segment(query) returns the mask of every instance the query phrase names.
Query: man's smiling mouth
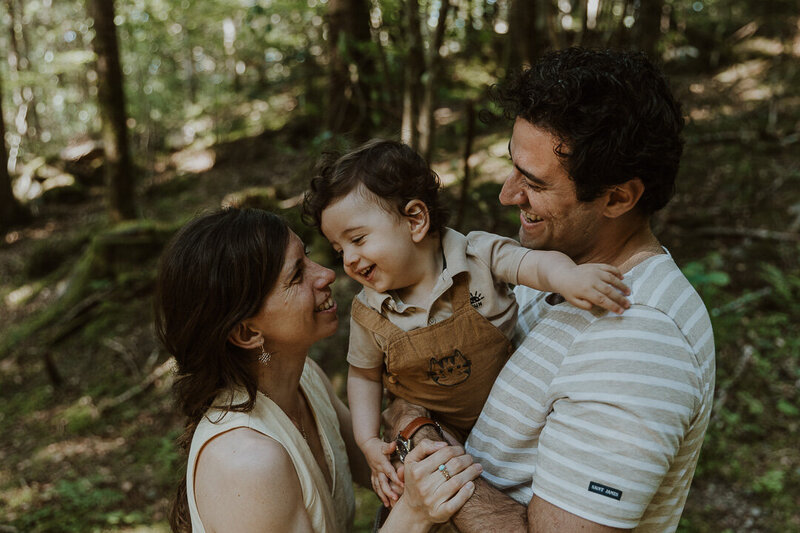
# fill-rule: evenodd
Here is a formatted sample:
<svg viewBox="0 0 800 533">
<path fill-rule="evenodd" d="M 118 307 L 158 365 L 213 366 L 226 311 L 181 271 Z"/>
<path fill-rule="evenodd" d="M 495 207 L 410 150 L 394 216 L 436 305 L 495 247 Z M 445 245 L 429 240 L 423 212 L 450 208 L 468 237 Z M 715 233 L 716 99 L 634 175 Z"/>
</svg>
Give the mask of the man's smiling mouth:
<svg viewBox="0 0 800 533">
<path fill-rule="evenodd" d="M 543 218 L 537 215 L 530 214 L 524 211 L 521 211 L 522 215 L 524 218 L 528 223 L 532 223 L 539 222 L 543 220 Z"/>
</svg>

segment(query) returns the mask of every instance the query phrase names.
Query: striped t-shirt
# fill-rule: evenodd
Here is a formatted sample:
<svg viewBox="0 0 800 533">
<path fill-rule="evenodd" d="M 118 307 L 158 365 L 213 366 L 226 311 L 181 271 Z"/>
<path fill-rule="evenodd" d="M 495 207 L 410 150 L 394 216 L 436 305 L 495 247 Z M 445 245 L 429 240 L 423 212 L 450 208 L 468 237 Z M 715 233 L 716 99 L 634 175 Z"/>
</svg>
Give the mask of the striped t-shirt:
<svg viewBox="0 0 800 533">
<path fill-rule="evenodd" d="M 624 276 L 631 290 L 631 306 L 621 317 L 598 309 L 586 312 L 565 302 L 551 305 L 547 294 L 523 287 L 515 288 L 520 307 L 516 341 L 518 347 L 498 377 L 481 414 L 468 439 L 466 449 L 483 466 L 485 478 L 520 503 L 528 504 L 533 494 L 577 516 L 608 526 L 658 532 L 675 531 L 687 496 L 710 415 L 715 377 L 714 344 L 711 324 L 702 300 L 667 253 L 644 260 Z"/>
</svg>

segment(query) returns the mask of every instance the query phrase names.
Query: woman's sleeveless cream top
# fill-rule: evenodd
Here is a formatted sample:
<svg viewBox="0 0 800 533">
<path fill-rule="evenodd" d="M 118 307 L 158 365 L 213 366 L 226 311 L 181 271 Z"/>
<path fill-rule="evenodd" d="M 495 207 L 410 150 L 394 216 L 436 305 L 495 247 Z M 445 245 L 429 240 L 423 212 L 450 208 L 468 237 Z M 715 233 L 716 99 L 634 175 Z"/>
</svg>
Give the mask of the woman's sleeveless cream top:
<svg viewBox="0 0 800 533">
<path fill-rule="evenodd" d="M 347 455 L 336 414 L 321 376 L 306 362 L 300 381 L 300 385 L 307 398 L 315 418 L 333 485 L 330 491 L 323 474 L 304 438 L 284 412 L 269 398 L 259 392 L 253 411 L 244 413 L 220 410 L 212 407 L 198 424 L 191 443 L 187 471 L 187 493 L 193 533 L 205 533 L 195 501 L 194 480 L 198 455 L 206 443 L 218 435 L 239 427 L 247 427 L 270 437 L 280 443 L 290 455 L 299 479 L 305 507 L 316 533 L 336 533 L 348 531 L 352 523 L 354 511 L 354 493 Z M 248 399 L 245 391 L 235 391 L 234 405 Z M 228 395 L 222 394 L 214 405 L 228 406 Z"/>
</svg>

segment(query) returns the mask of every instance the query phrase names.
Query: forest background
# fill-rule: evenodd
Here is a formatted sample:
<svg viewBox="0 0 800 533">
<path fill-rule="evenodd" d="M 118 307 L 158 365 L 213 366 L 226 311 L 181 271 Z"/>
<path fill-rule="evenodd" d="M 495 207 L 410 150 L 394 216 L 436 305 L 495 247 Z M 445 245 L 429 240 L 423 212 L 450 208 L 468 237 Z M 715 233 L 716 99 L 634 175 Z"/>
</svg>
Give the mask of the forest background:
<svg viewBox="0 0 800 533">
<path fill-rule="evenodd" d="M 0 251 L 0 532 L 89 531 L 167 531 L 166 514 L 185 462 L 174 443 L 184 427 L 170 392 L 173 364 L 153 336 L 151 299 L 157 254 L 175 229 L 199 211 L 229 204 L 263 207 L 283 212 L 310 246 L 313 259 L 338 269 L 335 287 L 342 324 L 336 336 L 318 344 L 312 352 L 343 396 L 349 302 L 357 287 L 340 270 L 327 242 L 300 222 L 297 206 L 320 154 L 376 136 L 405 140 L 423 152 L 442 178 L 459 230 L 482 229 L 515 236 L 518 224 L 514 210 L 501 208 L 496 195 L 510 167 L 506 150 L 511 127 L 487 97 L 489 87 L 545 51 L 575 45 L 643 50 L 662 65 L 685 109 L 687 141 L 675 199 L 652 221 L 656 232 L 703 297 L 712 316 L 717 350 L 717 380 L 714 413 L 679 531 L 800 531 L 800 394 L 800 159 L 800 3 L 795 0 L 182 0 L 3 0 L 0 4 L 0 109 Z M 356 531 L 367 531 L 378 500 L 359 489 Z"/>
</svg>

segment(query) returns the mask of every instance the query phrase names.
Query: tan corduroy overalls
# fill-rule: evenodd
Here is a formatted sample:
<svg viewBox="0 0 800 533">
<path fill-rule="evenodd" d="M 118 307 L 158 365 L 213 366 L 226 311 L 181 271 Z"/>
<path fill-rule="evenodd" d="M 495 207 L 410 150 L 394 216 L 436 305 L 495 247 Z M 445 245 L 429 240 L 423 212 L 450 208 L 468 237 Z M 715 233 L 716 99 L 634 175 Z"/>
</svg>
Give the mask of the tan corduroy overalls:
<svg viewBox="0 0 800 533">
<path fill-rule="evenodd" d="M 387 340 L 383 383 L 389 393 L 430 410 L 441 424 L 463 442 L 476 420 L 497 376 L 513 350 L 512 346 L 505 335 L 471 305 L 467 271 L 454 276 L 454 285 L 450 289 L 453 313 L 450 317 L 430 326 L 409 331 L 404 331 L 373 309 L 354 298 L 351 317 L 359 324 Z"/>
</svg>

